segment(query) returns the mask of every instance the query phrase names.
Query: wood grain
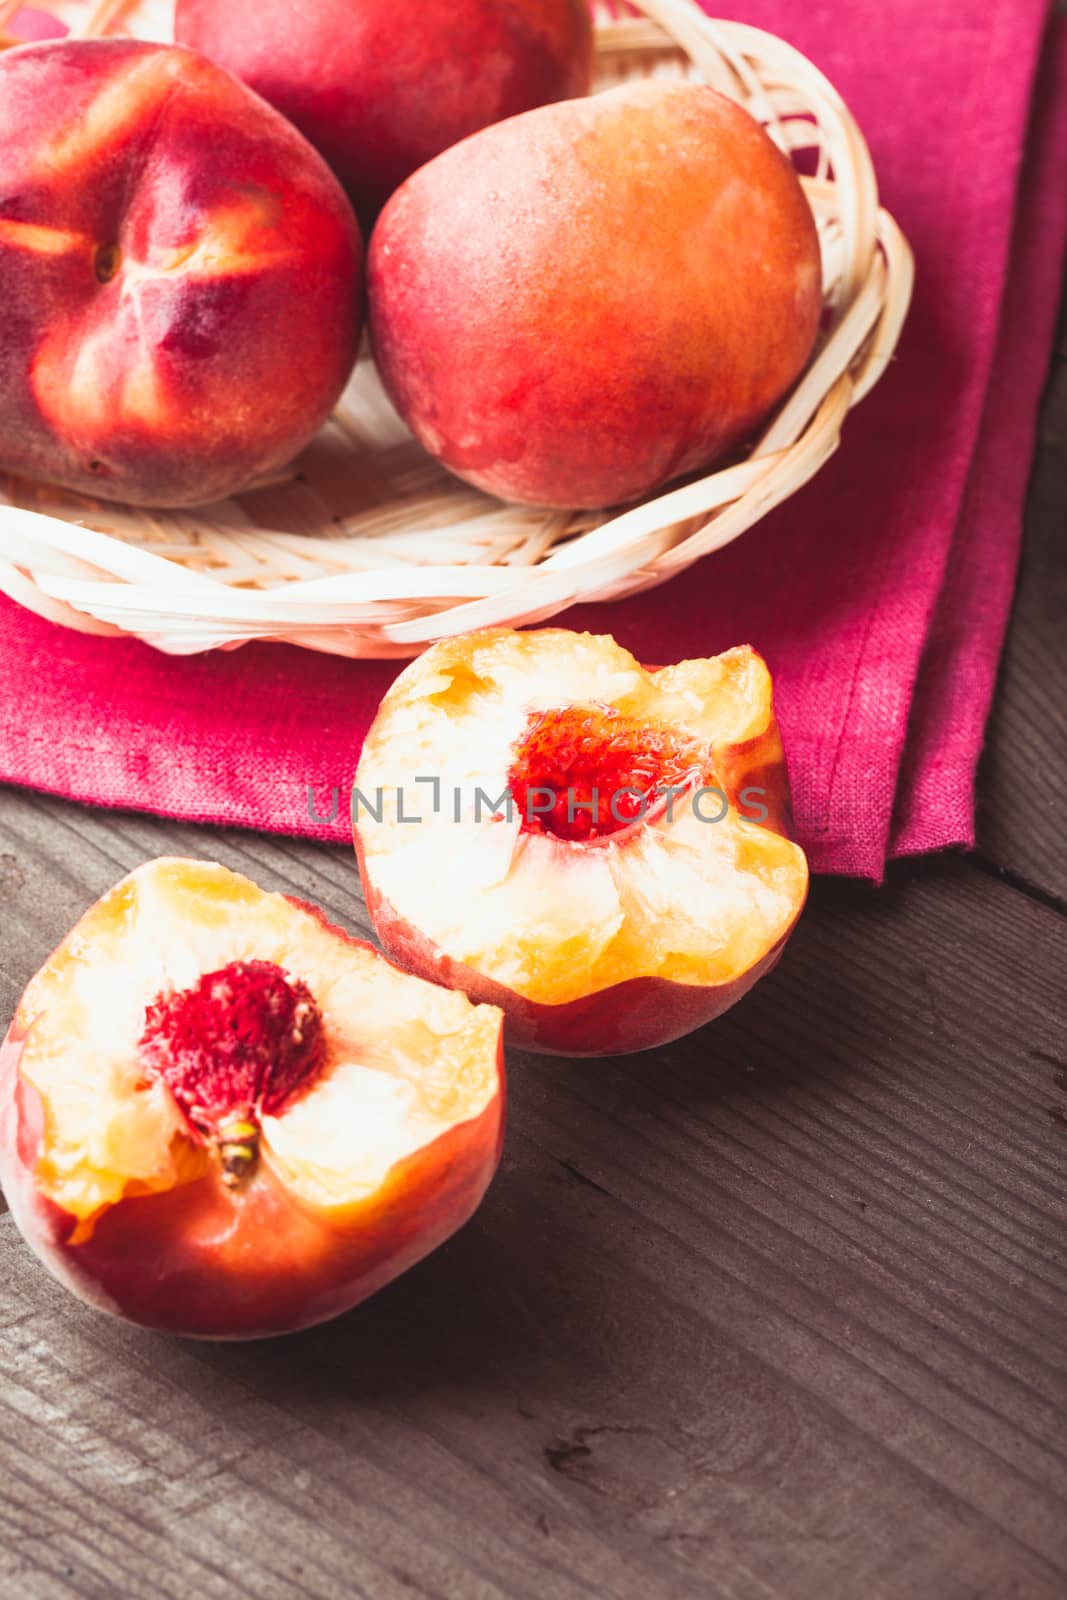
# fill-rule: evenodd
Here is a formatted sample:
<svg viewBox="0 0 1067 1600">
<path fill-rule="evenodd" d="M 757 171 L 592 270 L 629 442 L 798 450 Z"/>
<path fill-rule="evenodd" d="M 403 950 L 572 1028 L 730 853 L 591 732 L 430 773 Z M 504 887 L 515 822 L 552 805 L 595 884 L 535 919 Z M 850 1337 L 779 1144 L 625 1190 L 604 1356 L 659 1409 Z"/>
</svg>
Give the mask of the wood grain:
<svg viewBox="0 0 1067 1600">
<path fill-rule="evenodd" d="M 1038 449 L 1029 494 L 1026 538 L 1013 617 L 1007 639 L 980 785 L 979 844 L 984 855 L 999 868 L 1051 895 L 1060 905 L 1067 906 L 1067 791 L 1065 787 L 1065 752 L 1067 748 L 1067 512 L 1067 304 L 1065 300 L 1042 415 Z"/>
<path fill-rule="evenodd" d="M 15 1595 L 491 1596 L 702 1597 L 802 1600 L 1059 1596 L 1067 1570 L 1067 1269 L 1066 1128 L 1048 1114 L 1061 1100 L 1067 921 L 959 860 L 898 871 L 885 891 L 825 882 L 779 972 L 716 1027 L 647 1057 L 595 1065 L 513 1058 L 509 1142 L 503 1172 L 476 1220 L 442 1251 L 359 1311 L 312 1333 L 265 1346 L 181 1345 L 114 1324 L 76 1305 L 39 1270 L 4 1217 L 0 1453 L 4 1462 L 0 1593 Z M 311 897 L 353 929 L 366 926 L 347 852 L 78 808 L 11 792 L 0 814 L 5 919 L 0 982 L 5 1007 L 83 904 L 147 854 L 209 853 L 273 886 Z"/>
<path fill-rule="evenodd" d="M 1049 396 L 1028 515 L 1027 554 L 981 785 L 983 856 L 901 866 L 882 890 L 822 882 L 779 971 L 715 1026 L 635 1060 L 580 1064 L 512 1057 L 509 1141 L 501 1174 L 476 1220 L 437 1254 L 356 1312 L 301 1337 L 244 1346 L 177 1343 L 108 1320 L 78 1305 L 34 1263 L 7 1215 L 0 1216 L 0 1600 L 188 1600 L 335 1600 L 1059 1600 L 1067 1590 L 1067 871 L 1063 532 L 1067 473 L 1067 337 Z M 0 1010 L 9 1015 L 25 983 L 84 908 L 128 868 L 157 853 L 205 854 L 318 903 L 353 931 L 368 931 L 351 856 L 318 846 L 84 809 L 24 792 L 0 793 Z"/>
</svg>

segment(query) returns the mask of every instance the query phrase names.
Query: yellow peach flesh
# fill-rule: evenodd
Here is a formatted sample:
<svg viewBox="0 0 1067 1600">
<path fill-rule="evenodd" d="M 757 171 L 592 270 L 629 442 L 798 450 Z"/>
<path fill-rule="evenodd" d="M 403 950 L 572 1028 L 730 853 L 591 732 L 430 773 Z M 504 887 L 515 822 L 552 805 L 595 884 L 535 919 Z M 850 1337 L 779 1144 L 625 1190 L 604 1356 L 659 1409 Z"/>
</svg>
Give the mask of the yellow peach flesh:
<svg viewBox="0 0 1067 1600">
<path fill-rule="evenodd" d="M 605 706 L 698 742 L 708 754 L 703 784 L 715 785 L 715 751 L 767 735 L 772 753 L 782 755 L 772 717 L 770 677 L 761 658 L 746 648 L 650 673 L 611 638 L 547 629 L 529 634 L 498 630 L 438 645 L 407 669 L 390 692 L 363 748 L 354 801 L 366 876 L 393 913 L 449 958 L 484 974 L 530 1001 L 560 1005 L 632 978 L 653 977 L 691 985 L 726 985 L 753 968 L 789 932 L 804 901 L 808 872 L 801 848 L 731 805 L 720 822 L 704 820 L 683 796 L 672 811 L 592 846 L 522 829 L 522 816 L 493 814 L 529 713 L 571 705 Z M 438 805 L 431 784 L 415 784 L 416 775 L 439 780 Z M 458 824 L 452 797 L 461 795 Z"/>
<path fill-rule="evenodd" d="M 35 1176 L 43 1193 L 82 1222 L 128 1195 L 167 1189 L 202 1175 L 212 1157 L 190 1137 L 167 1087 L 144 1073 L 136 1052 L 147 1006 L 162 990 L 183 988 L 234 960 L 270 960 L 309 985 L 323 1014 L 328 1049 L 322 1074 L 283 1116 L 264 1118 L 262 1156 L 297 1199 L 316 1207 L 351 1206 L 379 1187 L 393 1166 L 451 1128 L 479 1114 L 498 1091 L 495 1053 L 499 1013 L 397 971 L 367 947 L 348 940 L 302 907 L 214 864 L 173 859 L 150 863 L 121 882 L 84 917 L 29 986 L 15 1024 L 24 1037 L 20 1075 L 40 1096 L 46 1123 Z"/>
</svg>

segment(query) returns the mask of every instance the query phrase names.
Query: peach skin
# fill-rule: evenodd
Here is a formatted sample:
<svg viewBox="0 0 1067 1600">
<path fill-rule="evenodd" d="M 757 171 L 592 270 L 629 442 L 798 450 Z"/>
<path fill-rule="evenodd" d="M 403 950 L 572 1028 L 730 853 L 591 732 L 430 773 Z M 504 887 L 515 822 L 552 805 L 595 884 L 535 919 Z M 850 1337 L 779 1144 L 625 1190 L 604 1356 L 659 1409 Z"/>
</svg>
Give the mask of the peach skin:
<svg viewBox="0 0 1067 1600">
<path fill-rule="evenodd" d="M 367 229 L 388 197 L 409 174 L 448 147 L 489 124 L 543 104 L 589 93 L 592 59 L 592 22 L 587 0 L 323 0 L 297 8 L 287 0 L 177 0 L 175 39 L 207 54 L 243 80 L 291 120 L 324 155 L 345 186 Z"/>
<path fill-rule="evenodd" d="M 600 507 L 633 500 L 719 458 L 750 435 L 799 376 L 812 351 L 821 312 L 820 254 L 813 215 L 790 163 L 746 110 L 702 84 L 651 80 L 526 113 L 471 137 L 413 174 L 386 205 L 370 242 L 367 298 L 373 346 L 383 381 L 399 411 L 425 448 L 459 477 L 506 500 L 560 508 Z"/>
</svg>

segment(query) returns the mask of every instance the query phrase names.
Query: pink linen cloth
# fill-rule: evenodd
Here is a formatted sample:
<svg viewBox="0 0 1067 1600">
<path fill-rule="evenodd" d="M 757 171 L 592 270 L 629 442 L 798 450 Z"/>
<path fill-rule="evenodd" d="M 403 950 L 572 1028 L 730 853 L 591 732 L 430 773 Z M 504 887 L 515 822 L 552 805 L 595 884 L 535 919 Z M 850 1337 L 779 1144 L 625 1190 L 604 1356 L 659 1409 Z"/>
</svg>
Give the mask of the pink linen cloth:
<svg viewBox="0 0 1067 1600">
<path fill-rule="evenodd" d="M 875 9 L 851 0 L 750 0 L 734 14 L 789 39 L 821 66 L 849 102 L 869 138 L 886 204 L 909 235 L 919 263 L 915 303 L 895 366 L 847 422 L 841 450 L 815 481 L 742 538 L 663 588 L 625 602 L 571 610 L 559 624 L 610 631 L 643 660 L 662 662 L 751 642 L 771 663 L 794 789 L 798 833 L 815 870 L 881 878 L 888 857 L 974 843 L 974 779 L 1017 567 L 1021 510 L 1062 277 L 1067 221 L 1067 25 L 1053 21 L 1035 93 L 1035 76 L 1046 19 L 1046 0 L 890 0 Z M 0 778 L 88 802 L 342 841 L 348 836 L 346 797 L 361 740 L 398 664 L 350 662 L 266 644 L 197 658 L 169 659 L 136 642 L 80 636 L 45 622 L 0 597 Z"/>
</svg>

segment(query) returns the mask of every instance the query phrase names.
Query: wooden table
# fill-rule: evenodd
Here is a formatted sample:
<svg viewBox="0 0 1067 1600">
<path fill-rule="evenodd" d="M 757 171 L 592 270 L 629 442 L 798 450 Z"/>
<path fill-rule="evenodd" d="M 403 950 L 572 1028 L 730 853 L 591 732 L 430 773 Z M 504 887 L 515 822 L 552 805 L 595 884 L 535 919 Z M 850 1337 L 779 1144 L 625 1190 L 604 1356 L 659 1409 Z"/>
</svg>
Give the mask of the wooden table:
<svg viewBox="0 0 1067 1600">
<path fill-rule="evenodd" d="M 367 1596 L 367 1600 L 980 1600 L 1060 1600 L 1067 1591 L 1067 843 L 1067 635 L 1067 328 L 1061 335 L 1030 500 L 1025 564 L 982 777 L 980 853 L 903 865 L 883 889 L 823 880 L 779 971 L 719 1024 L 650 1056 L 593 1065 L 512 1057 L 509 1137 L 502 1172 L 477 1218 L 444 1249 L 355 1313 L 305 1335 L 249 1347 L 172 1342 L 113 1322 L 77 1305 L 36 1266 L 7 1215 L 0 1218 L 0 1595 L 6 1600 L 75 1595 L 111 1600 Z M 86 905 L 136 862 L 163 852 L 208 855 L 322 904 L 336 921 L 368 928 L 347 851 L 111 814 L 7 790 L 0 806 L 0 1002 L 6 1018 L 26 981 Z"/>
</svg>

